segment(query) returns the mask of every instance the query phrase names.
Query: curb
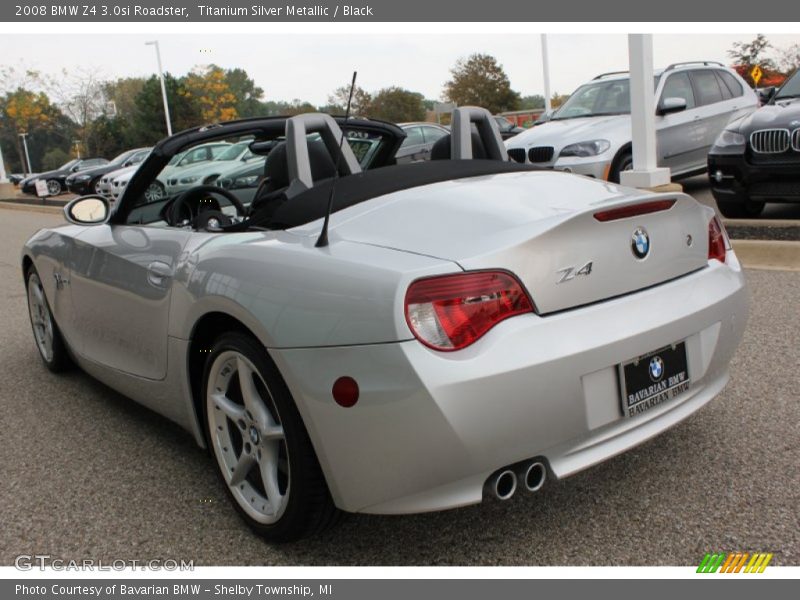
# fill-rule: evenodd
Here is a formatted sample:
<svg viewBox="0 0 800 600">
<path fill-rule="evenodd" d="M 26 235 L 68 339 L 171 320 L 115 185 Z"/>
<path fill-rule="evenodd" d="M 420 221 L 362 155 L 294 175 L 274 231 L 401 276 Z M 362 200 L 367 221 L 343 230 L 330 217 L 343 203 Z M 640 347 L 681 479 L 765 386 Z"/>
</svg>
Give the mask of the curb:
<svg viewBox="0 0 800 600">
<path fill-rule="evenodd" d="M 794 241 L 734 240 L 731 241 L 733 248 L 743 267 L 752 269 L 790 271 L 800 272 L 800 242 Z"/>
<path fill-rule="evenodd" d="M 15 202 L 4 201 L 0 200 L 0 209 L 43 213 L 56 214 L 63 214 L 63 207 L 59 206 L 45 205 L 37 205 Z"/>
</svg>

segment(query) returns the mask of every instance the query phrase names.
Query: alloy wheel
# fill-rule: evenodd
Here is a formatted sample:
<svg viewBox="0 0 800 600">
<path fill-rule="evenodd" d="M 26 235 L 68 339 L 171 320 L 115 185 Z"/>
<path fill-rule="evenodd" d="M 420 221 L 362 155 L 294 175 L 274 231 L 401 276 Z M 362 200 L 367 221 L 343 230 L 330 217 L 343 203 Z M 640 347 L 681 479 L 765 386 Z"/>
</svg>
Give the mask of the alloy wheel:
<svg viewBox="0 0 800 600">
<path fill-rule="evenodd" d="M 257 523 L 270 524 L 277 522 L 284 513 L 289 499 L 291 479 L 289 458 L 284 430 L 275 404 L 263 378 L 250 360 L 239 352 L 228 350 L 216 357 L 208 372 L 207 395 L 206 399 L 212 447 L 225 481 L 238 505 Z"/>
<path fill-rule="evenodd" d="M 35 341 L 38 349 L 46 362 L 50 363 L 53 359 L 53 347 L 54 333 L 52 317 L 44 295 L 44 291 L 40 279 L 36 273 L 32 273 L 29 278 L 28 283 L 28 300 L 29 308 Z"/>
</svg>

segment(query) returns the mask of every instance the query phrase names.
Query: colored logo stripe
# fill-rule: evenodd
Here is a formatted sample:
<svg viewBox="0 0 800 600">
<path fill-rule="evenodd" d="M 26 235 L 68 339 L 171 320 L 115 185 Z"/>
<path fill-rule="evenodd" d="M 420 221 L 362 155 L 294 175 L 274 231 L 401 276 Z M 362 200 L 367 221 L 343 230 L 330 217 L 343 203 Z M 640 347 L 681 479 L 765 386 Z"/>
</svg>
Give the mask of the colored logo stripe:
<svg viewBox="0 0 800 600">
<path fill-rule="evenodd" d="M 773 556 L 773 553 L 757 553 L 737 552 L 728 554 L 720 552 L 721 553 L 706 553 L 696 571 L 698 573 L 715 573 L 718 571 L 721 573 L 763 573 Z"/>
</svg>

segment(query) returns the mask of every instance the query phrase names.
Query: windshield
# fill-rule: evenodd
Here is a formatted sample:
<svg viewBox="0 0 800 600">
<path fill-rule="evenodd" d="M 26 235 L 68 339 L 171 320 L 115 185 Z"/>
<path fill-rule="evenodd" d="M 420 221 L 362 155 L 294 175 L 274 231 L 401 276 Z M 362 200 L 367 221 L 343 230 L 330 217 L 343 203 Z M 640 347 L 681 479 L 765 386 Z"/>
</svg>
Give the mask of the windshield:
<svg viewBox="0 0 800 600">
<path fill-rule="evenodd" d="M 229 161 L 236 160 L 241 154 L 249 145 L 250 142 L 244 142 L 235 144 L 220 154 L 215 160 L 222 161 Z"/>
<path fill-rule="evenodd" d="M 175 155 L 168 163 L 168 165 L 175 166 L 188 152 L 189 151 L 185 151 Z"/>
<path fill-rule="evenodd" d="M 776 95 L 774 99 L 778 100 L 788 98 L 800 97 L 800 70 L 798 70 L 785 82 Z"/>
<path fill-rule="evenodd" d="M 134 151 L 127 151 L 120 154 L 110 161 L 109 165 L 114 165 L 123 163 L 126 159 L 134 153 Z"/>
<path fill-rule="evenodd" d="M 70 168 L 75 165 L 79 162 L 79 159 L 73 159 L 62 165 L 58 170 L 65 170 Z"/>
<path fill-rule="evenodd" d="M 630 114 L 630 84 L 629 79 L 602 80 L 583 85 L 576 90 L 554 114 L 550 120 L 560 120 L 583 117 L 611 115 Z M 655 76 L 655 87 L 657 87 L 659 77 Z"/>
</svg>

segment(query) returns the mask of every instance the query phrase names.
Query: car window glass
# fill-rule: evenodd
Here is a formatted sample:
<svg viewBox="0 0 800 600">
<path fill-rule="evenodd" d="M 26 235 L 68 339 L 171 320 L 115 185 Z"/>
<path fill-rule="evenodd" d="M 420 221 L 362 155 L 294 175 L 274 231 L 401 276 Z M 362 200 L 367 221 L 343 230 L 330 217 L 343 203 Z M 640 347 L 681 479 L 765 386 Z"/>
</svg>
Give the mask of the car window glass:
<svg viewBox="0 0 800 600">
<path fill-rule="evenodd" d="M 671 74 L 666 80 L 661 95 L 662 101 L 668 98 L 680 98 L 685 100 L 687 109 L 694 108 L 696 105 L 693 90 L 687 73 L 683 72 Z"/>
<path fill-rule="evenodd" d="M 694 70 L 691 75 L 697 97 L 697 104 L 701 106 L 711 104 L 722 101 L 723 98 L 717 78 L 711 70 Z"/>
<path fill-rule="evenodd" d="M 715 71 L 715 76 L 717 77 L 718 83 L 723 100 L 728 100 L 734 97 L 730 90 L 725 83 L 721 78 L 718 72 Z"/>
<path fill-rule="evenodd" d="M 733 97 L 739 97 L 743 95 L 744 91 L 743 87 L 734 75 L 726 71 L 717 71 L 717 75 L 720 77 L 731 93 Z"/>
<path fill-rule="evenodd" d="M 404 130 L 407 136 L 402 145 L 402 147 L 406 147 L 410 146 L 424 143 L 424 139 L 421 127 L 409 127 Z"/>
<path fill-rule="evenodd" d="M 217 145 L 211 146 L 205 149 L 212 159 L 217 157 L 225 151 L 229 146 L 227 145 Z"/>
<path fill-rule="evenodd" d="M 428 143 L 434 142 L 448 134 L 447 132 L 441 129 L 434 127 L 422 127 L 425 142 Z"/>
</svg>

